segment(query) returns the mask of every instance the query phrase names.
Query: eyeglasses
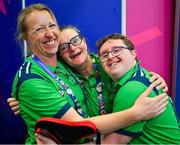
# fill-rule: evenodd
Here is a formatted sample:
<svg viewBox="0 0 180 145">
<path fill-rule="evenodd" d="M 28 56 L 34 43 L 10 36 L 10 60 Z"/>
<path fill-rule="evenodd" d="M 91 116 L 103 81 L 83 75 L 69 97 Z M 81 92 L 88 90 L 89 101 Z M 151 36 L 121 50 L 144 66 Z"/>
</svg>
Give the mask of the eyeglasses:
<svg viewBox="0 0 180 145">
<path fill-rule="evenodd" d="M 73 39 L 72 37 L 70 41 L 65 43 L 61 45 L 59 49 L 60 53 L 64 53 L 68 51 L 69 51 L 70 47 L 70 43 L 71 44 L 74 46 L 80 45 L 83 39 L 84 38 L 80 35 L 77 35 L 73 37 Z"/>
<path fill-rule="evenodd" d="M 110 51 L 106 51 L 106 50 L 102 52 L 99 56 L 100 58 L 102 63 L 103 63 L 108 60 L 109 60 L 109 55 L 111 52 L 111 55 L 116 56 L 121 55 L 123 50 L 124 49 L 128 49 L 128 47 L 124 46 L 115 46 L 117 47 L 113 47 Z"/>
</svg>

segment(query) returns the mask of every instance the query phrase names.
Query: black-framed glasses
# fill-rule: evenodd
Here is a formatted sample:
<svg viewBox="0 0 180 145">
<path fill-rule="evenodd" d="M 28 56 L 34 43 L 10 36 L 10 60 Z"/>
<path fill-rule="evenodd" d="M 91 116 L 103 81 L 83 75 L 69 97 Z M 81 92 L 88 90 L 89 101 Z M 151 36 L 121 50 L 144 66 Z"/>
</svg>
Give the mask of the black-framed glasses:
<svg viewBox="0 0 180 145">
<path fill-rule="evenodd" d="M 77 35 L 73 37 L 73 39 L 72 37 L 70 41 L 63 44 L 59 47 L 59 49 L 60 53 L 64 53 L 68 51 L 70 48 L 70 44 L 72 44 L 74 46 L 80 45 L 83 39 L 84 38 L 80 35 Z"/>
<path fill-rule="evenodd" d="M 111 55 L 116 56 L 121 55 L 123 50 L 124 49 L 128 49 L 128 47 L 124 46 L 115 46 L 117 47 L 113 47 L 110 51 L 104 50 L 106 51 L 101 52 L 99 56 L 102 63 L 103 63 L 109 59 L 109 55 L 111 52 Z"/>
</svg>

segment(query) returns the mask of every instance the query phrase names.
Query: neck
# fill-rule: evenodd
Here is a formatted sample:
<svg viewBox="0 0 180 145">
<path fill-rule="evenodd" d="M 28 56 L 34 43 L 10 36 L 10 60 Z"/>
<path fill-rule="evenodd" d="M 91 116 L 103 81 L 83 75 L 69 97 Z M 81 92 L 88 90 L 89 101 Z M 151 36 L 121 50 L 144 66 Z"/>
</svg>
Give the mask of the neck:
<svg viewBox="0 0 180 145">
<path fill-rule="evenodd" d="M 93 63 L 90 57 L 88 57 L 88 58 L 84 64 L 79 68 L 76 69 L 77 72 L 87 78 L 89 77 L 93 70 Z"/>
<path fill-rule="evenodd" d="M 125 72 L 114 75 L 111 76 L 112 79 L 116 82 L 118 82 L 120 78 L 121 78 L 129 71 L 135 66 L 137 62 L 135 61 L 133 61 L 133 62 Z"/>
<path fill-rule="evenodd" d="M 40 56 L 42 57 L 37 56 L 47 65 L 49 65 L 55 67 L 57 66 L 57 56 L 55 55 L 50 57 L 46 57 Z"/>
</svg>

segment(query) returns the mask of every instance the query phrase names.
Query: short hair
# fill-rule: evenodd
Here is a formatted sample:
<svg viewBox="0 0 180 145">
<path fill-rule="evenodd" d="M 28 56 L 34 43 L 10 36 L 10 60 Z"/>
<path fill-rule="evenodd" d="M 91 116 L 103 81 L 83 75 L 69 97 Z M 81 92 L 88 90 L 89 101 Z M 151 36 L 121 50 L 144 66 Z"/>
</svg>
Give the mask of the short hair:
<svg viewBox="0 0 180 145">
<path fill-rule="evenodd" d="M 96 45 L 98 49 L 98 55 L 100 51 L 100 49 L 105 42 L 111 39 L 114 40 L 122 40 L 124 44 L 128 47 L 127 49 L 131 50 L 129 51 L 135 50 L 134 44 L 129 40 L 126 36 L 119 33 L 114 33 L 110 35 L 108 35 L 100 39 L 96 42 Z M 136 56 L 136 61 L 138 61 L 137 57 Z"/>
<path fill-rule="evenodd" d="M 78 33 L 80 36 L 81 34 L 80 30 L 76 27 L 72 25 L 66 25 L 61 27 L 60 26 L 60 31 L 66 30 L 67 29 L 71 29 Z"/>
<path fill-rule="evenodd" d="M 117 40 L 119 39 L 123 41 L 123 43 L 129 48 L 127 49 L 134 50 L 134 44 L 124 35 L 118 33 L 114 33 L 110 35 L 108 35 L 102 38 L 96 42 L 96 46 L 97 46 L 99 50 L 103 44 L 108 40 L 110 39 Z"/>
</svg>

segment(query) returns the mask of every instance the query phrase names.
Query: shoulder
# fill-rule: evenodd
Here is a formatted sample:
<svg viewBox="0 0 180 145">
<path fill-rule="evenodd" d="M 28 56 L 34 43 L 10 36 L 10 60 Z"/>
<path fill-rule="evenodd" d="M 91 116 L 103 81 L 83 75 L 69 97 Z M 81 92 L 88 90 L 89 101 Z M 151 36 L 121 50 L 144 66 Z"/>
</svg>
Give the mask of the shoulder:
<svg viewBox="0 0 180 145">
<path fill-rule="evenodd" d="M 121 97 L 126 96 L 128 95 L 132 97 L 134 96 L 135 97 L 143 92 L 147 87 L 145 84 L 139 81 L 135 80 L 130 80 L 132 81 L 129 81 L 118 89 L 117 91 L 117 95 L 115 96 L 119 95 L 117 96 L 123 96 Z"/>
</svg>

